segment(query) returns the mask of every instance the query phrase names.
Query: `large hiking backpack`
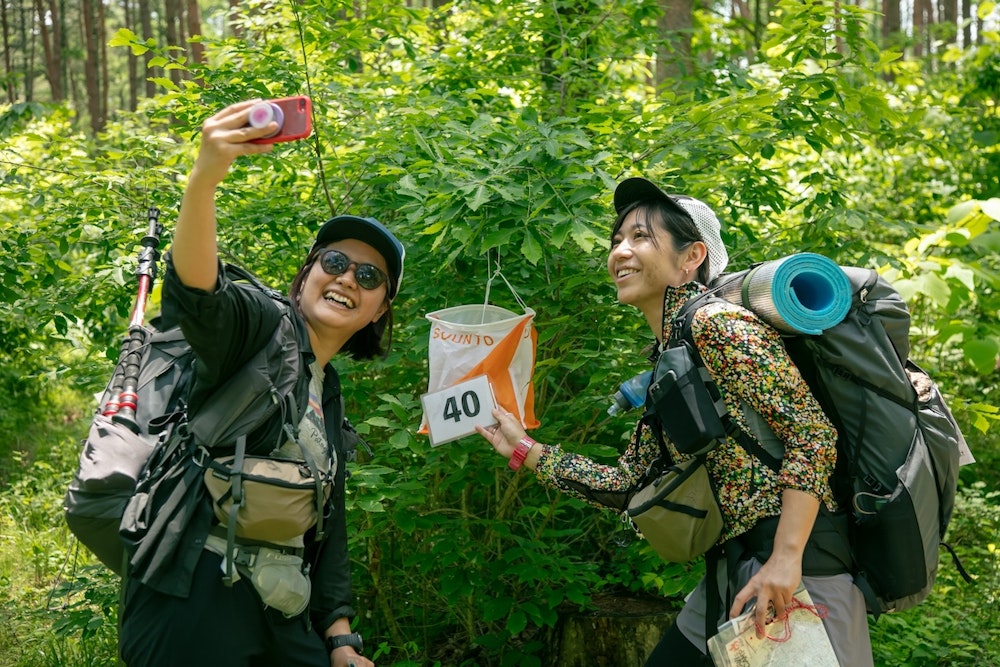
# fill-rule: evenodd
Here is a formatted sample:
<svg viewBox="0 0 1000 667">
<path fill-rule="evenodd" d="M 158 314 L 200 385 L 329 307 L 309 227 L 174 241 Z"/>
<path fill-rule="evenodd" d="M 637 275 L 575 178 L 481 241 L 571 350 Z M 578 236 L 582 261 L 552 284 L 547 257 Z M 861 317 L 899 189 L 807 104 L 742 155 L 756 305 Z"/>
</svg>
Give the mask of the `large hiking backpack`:
<svg viewBox="0 0 1000 667">
<path fill-rule="evenodd" d="M 784 346 L 838 432 L 838 461 L 833 480 L 834 497 L 849 516 L 847 539 L 854 562 L 854 579 L 865 595 L 868 612 L 874 615 L 912 607 L 926 598 L 935 582 L 940 548 L 943 539 L 953 511 L 961 449 L 966 447 L 962 434 L 935 383 L 909 359 L 909 311 L 899 293 L 873 270 L 842 267 L 851 284 L 852 303 L 844 320 L 819 335 L 783 334 Z M 667 346 L 688 345 L 696 362 L 703 365 L 692 336 L 691 323 L 694 312 L 721 294 L 766 318 L 746 296 L 745 282 L 750 270 L 718 277 L 707 292 L 688 301 L 675 317 Z M 767 428 L 762 419 L 748 419 L 755 441 L 775 440 L 773 434 L 755 432 Z M 952 551 L 961 575 L 968 577 Z"/>
<path fill-rule="evenodd" d="M 115 573 L 123 574 L 125 551 L 120 531 L 124 512 L 142 478 L 148 483 L 181 455 L 190 454 L 188 443 L 193 442 L 208 447 L 231 443 L 255 430 L 285 405 L 304 405 L 300 354 L 296 339 L 296 328 L 287 299 L 236 265 L 226 265 L 225 272 L 240 288 L 260 290 L 276 301 L 284 314 L 272 340 L 242 369 L 190 415 L 187 403 L 193 384 L 195 356 L 177 324 L 156 319 L 145 327 L 132 327 L 132 334 L 142 336 L 136 357 L 123 354 L 101 398 L 82 447 L 79 464 L 63 501 L 67 524 L 76 537 Z M 125 364 L 137 362 L 138 372 L 134 395 L 128 401 L 133 410 L 128 415 L 116 412 Z"/>
</svg>

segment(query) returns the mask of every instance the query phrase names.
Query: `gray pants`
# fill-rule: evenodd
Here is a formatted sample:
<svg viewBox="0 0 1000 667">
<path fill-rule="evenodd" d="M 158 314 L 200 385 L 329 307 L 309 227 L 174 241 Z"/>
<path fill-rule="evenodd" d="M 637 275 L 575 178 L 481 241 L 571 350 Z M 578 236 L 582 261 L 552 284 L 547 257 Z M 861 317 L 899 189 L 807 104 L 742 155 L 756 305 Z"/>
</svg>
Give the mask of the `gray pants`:
<svg viewBox="0 0 1000 667">
<path fill-rule="evenodd" d="M 874 667 L 865 603 L 862 592 L 853 584 L 851 575 L 846 573 L 830 576 L 803 576 L 802 581 L 814 603 L 825 605 L 828 613 L 823 622 L 840 664 L 849 667 Z M 679 630 L 694 645 L 704 651 L 707 643 L 705 635 L 706 585 L 712 573 L 708 573 L 689 596 L 676 621 Z M 736 579 L 737 586 L 734 595 L 763 565 L 754 558 L 739 564 Z M 714 578 L 719 595 L 725 600 L 728 586 L 725 559 L 721 559 Z M 728 617 L 728 607 L 724 605 L 717 623 L 722 624 Z"/>
</svg>

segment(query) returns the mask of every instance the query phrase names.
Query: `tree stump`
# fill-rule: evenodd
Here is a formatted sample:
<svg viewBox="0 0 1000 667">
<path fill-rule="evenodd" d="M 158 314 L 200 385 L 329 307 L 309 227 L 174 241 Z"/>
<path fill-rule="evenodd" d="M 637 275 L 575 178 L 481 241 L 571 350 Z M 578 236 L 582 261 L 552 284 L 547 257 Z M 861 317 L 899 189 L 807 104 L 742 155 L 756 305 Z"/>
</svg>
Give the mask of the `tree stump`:
<svg viewBox="0 0 1000 667">
<path fill-rule="evenodd" d="M 673 622 L 677 614 L 676 605 L 665 599 L 645 596 L 615 595 L 598 595 L 591 599 L 592 609 L 585 612 L 568 613 L 561 616 L 552 633 L 550 657 L 546 664 L 552 667 L 642 667 L 650 653 Z"/>
</svg>

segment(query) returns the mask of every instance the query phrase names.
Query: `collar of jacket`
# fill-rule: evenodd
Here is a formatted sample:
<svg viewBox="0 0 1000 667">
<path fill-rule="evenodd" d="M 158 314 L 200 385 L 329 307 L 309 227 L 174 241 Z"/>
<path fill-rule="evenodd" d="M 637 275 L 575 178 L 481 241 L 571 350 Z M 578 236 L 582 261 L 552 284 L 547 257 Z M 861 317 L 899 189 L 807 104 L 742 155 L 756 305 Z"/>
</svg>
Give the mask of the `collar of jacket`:
<svg viewBox="0 0 1000 667">
<path fill-rule="evenodd" d="M 679 286 L 667 286 L 664 296 L 663 315 L 661 322 L 661 342 L 669 339 L 672 329 L 672 322 L 684 304 L 689 300 L 707 290 L 705 286 L 695 281 L 692 281 Z"/>
</svg>

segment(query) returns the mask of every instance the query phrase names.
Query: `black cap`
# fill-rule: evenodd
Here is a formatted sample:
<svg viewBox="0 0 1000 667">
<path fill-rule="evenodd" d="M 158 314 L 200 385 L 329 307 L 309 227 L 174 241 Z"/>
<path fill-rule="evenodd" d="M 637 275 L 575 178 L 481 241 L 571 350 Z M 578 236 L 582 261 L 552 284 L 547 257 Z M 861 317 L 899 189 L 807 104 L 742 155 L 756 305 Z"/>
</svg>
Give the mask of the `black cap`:
<svg viewBox="0 0 1000 667">
<path fill-rule="evenodd" d="M 341 215 L 332 218 L 325 223 L 318 232 L 313 248 L 326 245 L 335 241 L 346 239 L 354 239 L 364 242 L 376 249 L 385 259 L 391 278 L 388 288 L 388 298 L 393 299 L 398 292 L 403 277 L 405 250 L 402 244 L 387 228 L 374 218 L 369 217 L 365 218 L 349 215 Z"/>
<path fill-rule="evenodd" d="M 650 200 L 663 200 L 677 212 L 685 216 L 689 216 L 689 212 L 679 205 L 675 199 L 663 191 L 649 180 L 638 177 L 632 177 L 621 182 L 616 188 L 614 194 L 614 205 L 616 214 L 619 214 L 629 206 L 639 201 Z"/>
</svg>

